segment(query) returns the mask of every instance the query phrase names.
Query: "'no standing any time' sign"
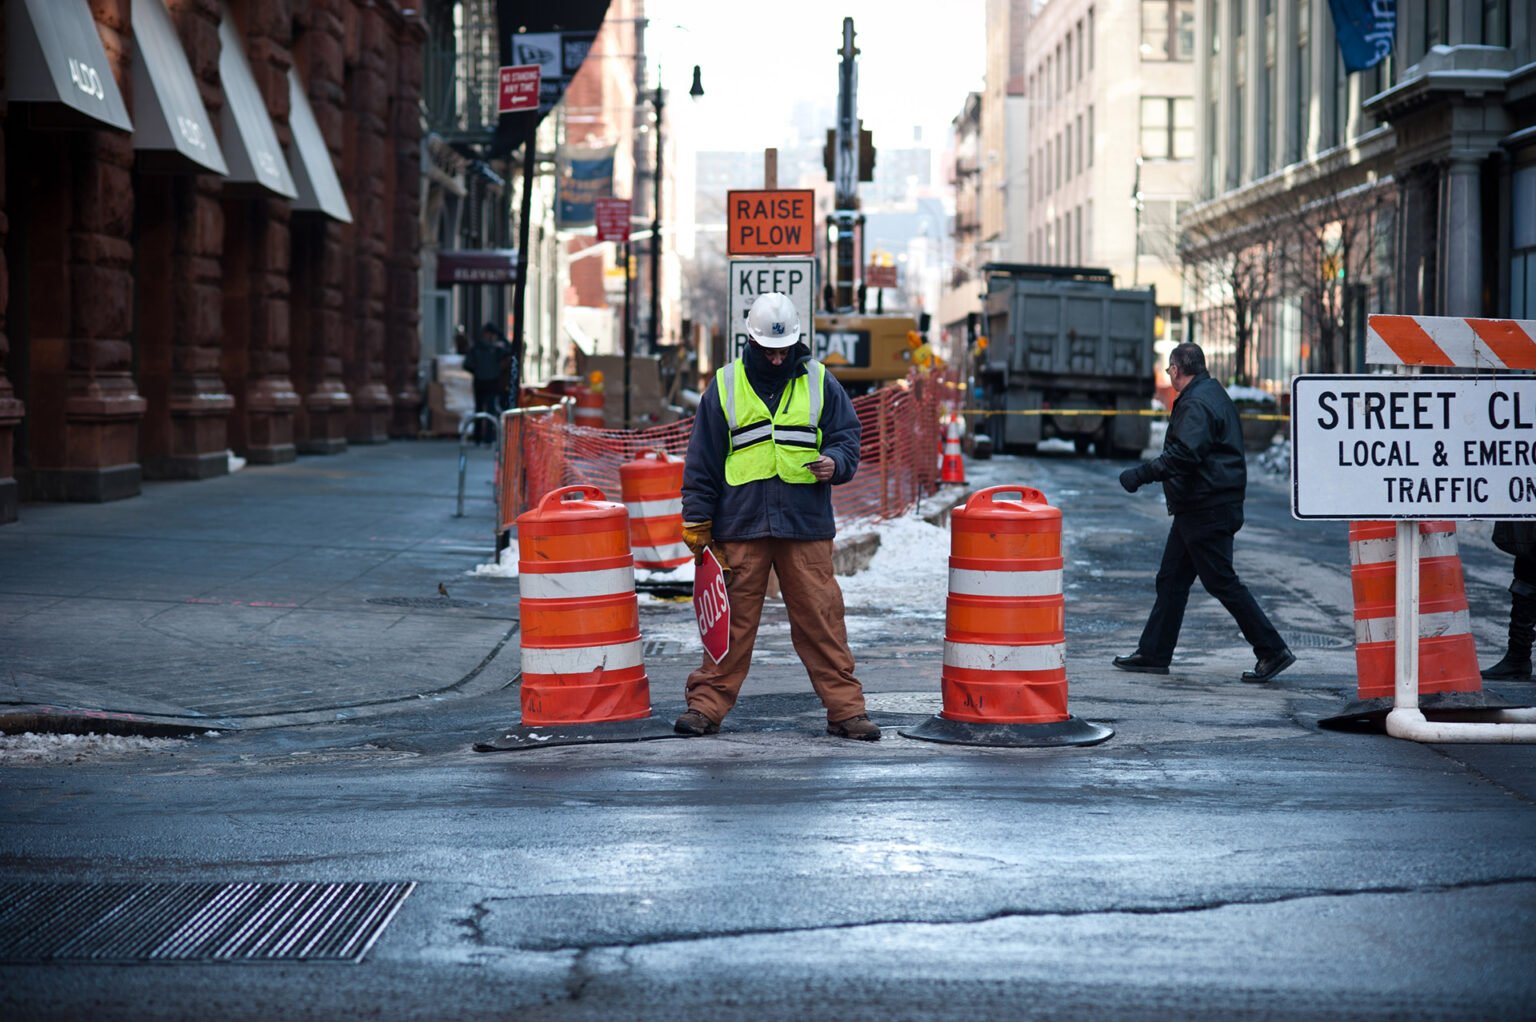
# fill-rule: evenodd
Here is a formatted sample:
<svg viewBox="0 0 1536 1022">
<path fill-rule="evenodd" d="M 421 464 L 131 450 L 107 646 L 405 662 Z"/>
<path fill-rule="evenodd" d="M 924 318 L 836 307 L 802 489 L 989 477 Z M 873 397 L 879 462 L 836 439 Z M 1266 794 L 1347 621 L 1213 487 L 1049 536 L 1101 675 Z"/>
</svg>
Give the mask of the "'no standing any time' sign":
<svg viewBox="0 0 1536 1022">
<path fill-rule="evenodd" d="M 1495 519 L 1536 518 L 1536 377 L 1458 376 L 1373 376 L 1313 375 L 1295 377 L 1292 386 L 1292 512 L 1298 519 Z"/>
</svg>

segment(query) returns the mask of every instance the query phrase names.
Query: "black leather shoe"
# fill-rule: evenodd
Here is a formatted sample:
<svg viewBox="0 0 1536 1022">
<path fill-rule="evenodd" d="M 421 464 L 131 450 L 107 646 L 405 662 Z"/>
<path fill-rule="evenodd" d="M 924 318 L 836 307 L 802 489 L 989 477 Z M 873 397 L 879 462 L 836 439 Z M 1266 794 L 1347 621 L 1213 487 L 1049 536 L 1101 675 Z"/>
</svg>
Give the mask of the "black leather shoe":
<svg viewBox="0 0 1536 1022">
<path fill-rule="evenodd" d="M 1267 682 L 1295 663 L 1295 656 L 1290 650 L 1286 649 L 1272 657 L 1258 659 L 1254 671 L 1245 671 L 1241 676 L 1242 682 L 1257 683 Z"/>
<path fill-rule="evenodd" d="M 1166 675 L 1170 672 L 1168 666 L 1156 664 L 1139 652 L 1126 656 L 1116 656 L 1112 662 L 1115 667 L 1130 672 Z"/>
</svg>

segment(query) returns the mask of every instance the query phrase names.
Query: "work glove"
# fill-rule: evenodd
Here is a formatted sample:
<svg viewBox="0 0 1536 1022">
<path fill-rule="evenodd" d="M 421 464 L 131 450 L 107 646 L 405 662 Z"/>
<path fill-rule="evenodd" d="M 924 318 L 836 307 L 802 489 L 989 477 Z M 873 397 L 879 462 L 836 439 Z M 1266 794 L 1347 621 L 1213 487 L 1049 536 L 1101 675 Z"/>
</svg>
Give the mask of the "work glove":
<svg viewBox="0 0 1536 1022">
<path fill-rule="evenodd" d="M 712 544 L 712 519 L 698 522 L 683 522 L 683 540 L 694 556 L 695 564 L 701 563 L 704 550 Z"/>
<path fill-rule="evenodd" d="M 1134 493 L 1144 482 L 1142 475 L 1143 466 L 1138 465 L 1124 470 L 1119 476 L 1120 485 L 1129 493 Z"/>
</svg>

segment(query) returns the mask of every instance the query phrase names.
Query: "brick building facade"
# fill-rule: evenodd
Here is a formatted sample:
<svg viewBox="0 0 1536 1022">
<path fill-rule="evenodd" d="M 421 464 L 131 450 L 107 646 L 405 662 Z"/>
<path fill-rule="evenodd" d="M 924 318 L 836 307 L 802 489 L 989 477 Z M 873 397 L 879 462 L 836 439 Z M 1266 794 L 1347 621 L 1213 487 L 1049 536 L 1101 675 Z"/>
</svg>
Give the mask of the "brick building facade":
<svg viewBox="0 0 1536 1022">
<path fill-rule="evenodd" d="M 14 520 L 23 501 L 116 499 L 136 495 L 143 479 L 200 479 L 227 473 L 228 449 L 260 465 L 418 434 L 422 23 L 414 11 L 389 0 L 1 0 L 3 31 L 0 178 L 0 522 Z M 191 69 L 185 94 L 176 106 L 177 67 Z M 101 49 L 69 31 L 93 25 Z M 168 144 L 155 133 L 161 123 L 176 137 Z M 112 118 L 114 91 L 125 117 Z M 61 53 L 58 40 L 80 44 Z"/>
</svg>

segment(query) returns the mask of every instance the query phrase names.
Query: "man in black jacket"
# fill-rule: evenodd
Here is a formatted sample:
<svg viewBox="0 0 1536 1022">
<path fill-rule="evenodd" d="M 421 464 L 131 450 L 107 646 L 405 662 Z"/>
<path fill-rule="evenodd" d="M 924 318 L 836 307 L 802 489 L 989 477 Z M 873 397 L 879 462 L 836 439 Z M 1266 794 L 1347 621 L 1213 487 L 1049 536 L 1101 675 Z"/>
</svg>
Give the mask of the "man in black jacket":
<svg viewBox="0 0 1536 1022">
<path fill-rule="evenodd" d="M 1240 422 L 1235 408 L 1224 387 L 1207 374 L 1202 348 L 1187 342 L 1173 349 L 1167 371 L 1176 395 L 1162 455 L 1123 472 L 1119 482 L 1129 493 L 1153 481 L 1162 481 L 1168 512 L 1174 516 L 1156 579 L 1156 600 L 1134 654 L 1114 658 L 1114 666 L 1129 671 L 1166 675 L 1179 635 L 1191 585 L 1196 578 L 1231 613 L 1258 658 L 1254 670 L 1242 673 L 1243 682 L 1266 683 L 1295 662 L 1295 657 L 1236 574 L 1232 564 L 1234 536 L 1243 523 L 1246 466 Z"/>
</svg>

